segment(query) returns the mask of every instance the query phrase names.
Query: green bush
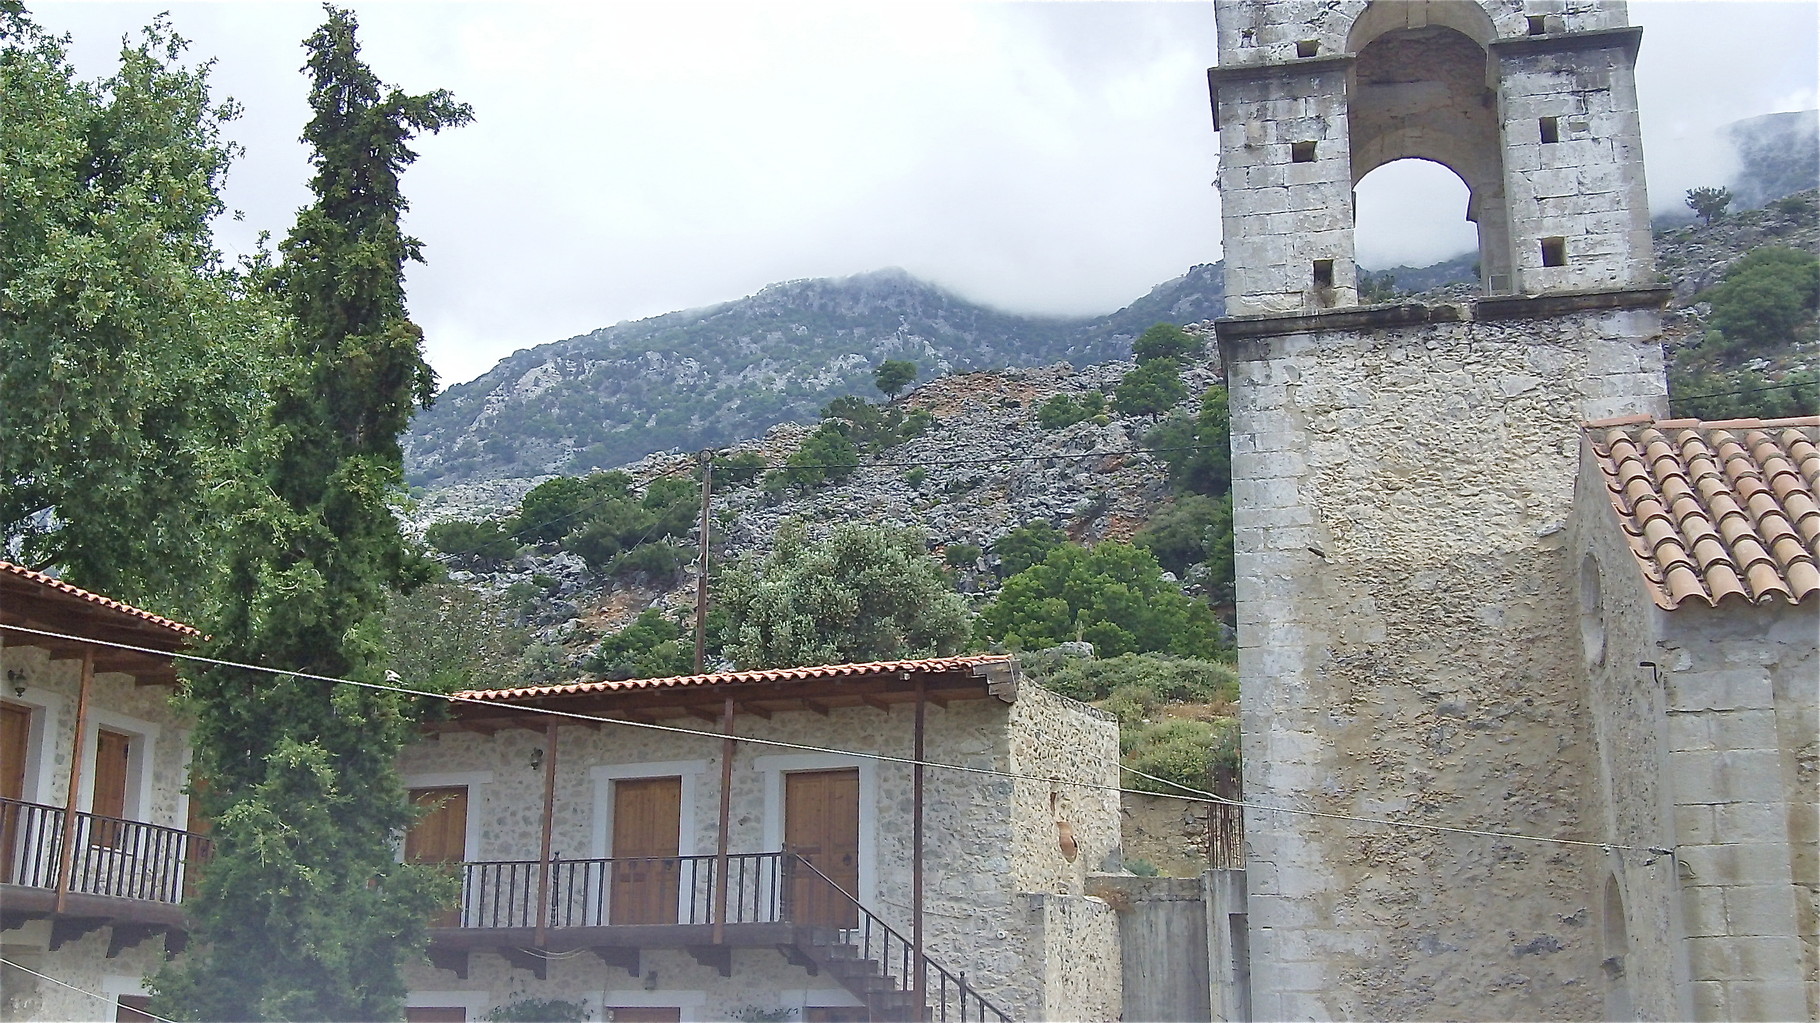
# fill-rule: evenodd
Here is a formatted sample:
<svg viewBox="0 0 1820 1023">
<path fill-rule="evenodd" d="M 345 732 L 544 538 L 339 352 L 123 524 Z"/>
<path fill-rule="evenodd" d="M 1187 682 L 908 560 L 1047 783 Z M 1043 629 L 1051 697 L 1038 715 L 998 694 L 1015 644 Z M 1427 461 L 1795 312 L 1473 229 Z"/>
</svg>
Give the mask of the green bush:
<svg viewBox="0 0 1820 1023">
<path fill-rule="evenodd" d="M 657 542 L 637 545 L 616 556 L 607 568 L 614 577 L 640 573 L 657 580 L 673 579 L 689 560 L 690 554 L 688 550 L 670 542 Z"/>
<path fill-rule="evenodd" d="M 1820 257 L 1792 248 L 1765 246 L 1751 251 L 1729 269 L 1721 282 L 1699 296 L 1711 304 L 1711 324 L 1721 332 L 1729 347 L 1736 352 L 1771 353 L 1788 347 L 1796 338 L 1797 329 L 1812 318 L 1820 301 Z"/>
<path fill-rule="evenodd" d="M 905 471 L 904 478 L 906 484 L 913 488 L 920 488 L 927 478 L 927 468 L 917 466 Z"/>
<path fill-rule="evenodd" d="M 1042 687 L 1074 699 L 1089 702 L 1105 701 L 1124 689 L 1123 703 L 1142 709 L 1144 717 L 1155 707 L 1172 702 L 1216 703 L 1237 701 L 1240 690 L 1235 667 L 1224 661 L 1153 654 L 1128 654 L 1120 656 L 1091 659 L 1068 656 L 1027 656 L 1024 660 L 1026 670 Z"/>
<path fill-rule="evenodd" d="M 944 561 L 952 569 L 971 569 L 976 565 L 982 554 L 982 550 L 980 546 L 968 543 L 949 544 L 944 553 Z"/>
<path fill-rule="evenodd" d="M 1174 490 L 1216 496 L 1225 495 L 1231 487 L 1230 419 L 1227 390 L 1215 385 L 1204 391 L 1196 417 L 1174 416 L 1157 425 L 1144 439 L 1147 447 L 1163 450 L 1158 456 L 1168 464 L 1171 484 Z"/>
<path fill-rule="evenodd" d="M 1037 408 L 1035 418 L 1039 427 L 1048 430 L 1060 429 L 1100 417 L 1105 411 L 1104 395 L 1098 391 L 1090 391 L 1079 398 L 1065 394 L 1054 395 Z"/>
<path fill-rule="evenodd" d="M 617 633 L 602 639 L 583 661 L 584 670 L 613 679 L 668 677 L 692 673 L 693 667 L 693 641 L 680 622 L 653 609 L 642 612 L 633 623 Z"/>
<path fill-rule="evenodd" d="M 770 472 L 764 478 L 764 490 L 769 493 L 779 493 L 794 488 L 808 489 L 849 478 L 858 467 L 860 460 L 860 450 L 848 436 L 849 428 L 845 423 L 826 421 L 807 437 L 801 447 L 786 460 L 784 468 Z"/>
<path fill-rule="evenodd" d="M 761 477 L 765 464 L 764 457 L 755 452 L 744 452 L 729 456 L 716 456 L 712 461 L 714 485 L 718 488 L 732 488 L 755 485 Z"/>
<path fill-rule="evenodd" d="M 1133 728 L 1121 728 L 1120 744 L 1123 766 L 1152 777 L 1128 774 L 1123 783 L 1129 787 L 1165 794 L 1185 794 L 1183 788 L 1204 792 L 1212 790 L 1212 772 L 1216 765 L 1236 766 L 1238 762 L 1238 722 L 1232 718 L 1223 718 L 1210 722 L 1178 717 L 1170 717 Z"/>
<path fill-rule="evenodd" d="M 453 556 L 470 556 L 492 562 L 502 561 L 515 555 L 519 547 L 506 525 L 494 520 L 470 521 L 449 520 L 435 523 L 426 528 L 424 538 L 429 545 L 442 553 Z"/>
</svg>

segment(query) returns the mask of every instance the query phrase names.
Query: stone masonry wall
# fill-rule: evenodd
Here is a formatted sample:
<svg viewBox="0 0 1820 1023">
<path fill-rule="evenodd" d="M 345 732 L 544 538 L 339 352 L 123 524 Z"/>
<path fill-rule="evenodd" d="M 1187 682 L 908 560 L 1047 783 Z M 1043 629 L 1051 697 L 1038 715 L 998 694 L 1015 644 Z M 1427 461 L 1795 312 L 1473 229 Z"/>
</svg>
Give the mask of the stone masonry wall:
<svg viewBox="0 0 1820 1023">
<path fill-rule="evenodd" d="M 1810 600 L 1803 608 L 1773 602 L 1753 608 L 1683 607 L 1669 614 L 1662 645 L 1667 683 L 1668 782 L 1673 788 L 1694 1019 L 1813 1019 L 1820 1010 L 1820 971 L 1816 971 L 1815 898 L 1820 885 L 1820 847 L 1816 843 L 1814 794 L 1820 747 L 1814 680 L 1820 676 L 1820 607 Z"/>
<path fill-rule="evenodd" d="M 1601 822 L 1582 818 L 1593 763 L 1575 624 L 1573 566 L 1566 535 L 1582 420 L 1662 406 L 1654 312 L 1571 312 L 1546 319 L 1322 332 L 1224 342 L 1232 404 L 1242 713 L 1247 796 L 1258 803 L 1565 838 L 1590 839 Z M 1589 926 L 1591 854 L 1573 847 L 1440 834 L 1248 810 L 1247 867 L 1256 1018 L 1573 1018 L 1599 1015 L 1598 948 Z"/>
<path fill-rule="evenodd" d="M 1078 873 L 1101 862 L 1117 843 L 1117 793 L 1059 791 L 1055 812 L 1050 809 L 1046 782 L 1040 799 L 1009 779 L 930 768 L 925 775 L 925 924 L 928 955 L 951 972 L 962 971 L 985 996 L 1022 1019 L 1042 1013 L 1041 967 L 1026 960 L 1026 944 L 1042 920 L 1030 921 L 1022 890 L 1079 894 Z M 899 932 L 910 935 L 912 771 L 907 765 L 742 743 L 734 756 L 730 849 L 732 853 L 774 851 L 781 839 L 780 771 L 856 766 L 861 770 L 862 901 Z M 634 764 L 656 764 L 649 775 L 684 775 L 684 855 L 714 853 L 719 799 L 720 740 L 609 724 L 599 730 L 566 726 L 559 731 L 553 852 L 564 858 L 605 856 L 610 784 L 599 773 Z M 1116 725 L 1028 684 L 1011 707 L 990 698 L 927 708 L 926 757 L 933 762 L 1067 779 L 1084 776 L 1103 781 L 1116 767 Z M 539 843 L 542 769 L 531 766 L 545 739 L 542 731 L 504 730 L 491 737 L 453 732 L 412 746 L 400 761 L 407 784 L 469 783 L 473 859 L 535 859 Z M 868 707 L 833 710 L 826 718 L 808 711 L 736 717 L 735 731 L 744 736 L 907 758 L 913 753 L 912 709 L 900 704 L 887 712 Z M 773 954 L 766 969 L 738 987 L 748 998 L 778 998 L 814 982 Z M 1079 830 L 1077 862 L 1069 865 L 1056 846 L 1058 810 Z M 462 990 L 452 974 L 431 971 L 412 984 Z"/>
</svg>

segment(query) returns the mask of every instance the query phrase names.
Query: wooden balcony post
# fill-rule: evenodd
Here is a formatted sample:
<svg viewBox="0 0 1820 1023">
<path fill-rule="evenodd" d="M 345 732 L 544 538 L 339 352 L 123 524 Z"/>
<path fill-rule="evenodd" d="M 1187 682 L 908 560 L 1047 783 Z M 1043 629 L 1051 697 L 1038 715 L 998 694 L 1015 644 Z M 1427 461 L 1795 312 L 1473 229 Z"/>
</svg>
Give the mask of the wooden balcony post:
<svg viewBox="0 0 1820 1023">
<path fill-rule="evenodd" d="M 74 853 L 78 794 L 82 776 L 82 753 L 83 737 L 86 727 L 94 670 L 94 656 L 92 647 L 85 647 L 82 654 L 79 690 L 68 787 L 64 808 L 57 881 L 55 911 L 59 914 L 65 912 L 72 879 L 71 874 Z"/>
<path fill-rule="evenodd" d="M 548 918 L 552 844 L 554 788 L 557 758 L 557 738 L 558 720 L 551 717 L 546 726 L 546 744 L 544 762 L 543 806 L 542 810 L 535 946 L 540 949 L 546 946 Z"/>
<path fill-rule="evenodd" d="M 732 735 L 735 709 L 733 698 L 729 695 L 724 702 L 722 722 L 723 739 L 716 862 L 713 943 L 724 944 L 728 888 L 728 874 L 729 830 L 732 773 L 736 742 Z"/>
</svg>

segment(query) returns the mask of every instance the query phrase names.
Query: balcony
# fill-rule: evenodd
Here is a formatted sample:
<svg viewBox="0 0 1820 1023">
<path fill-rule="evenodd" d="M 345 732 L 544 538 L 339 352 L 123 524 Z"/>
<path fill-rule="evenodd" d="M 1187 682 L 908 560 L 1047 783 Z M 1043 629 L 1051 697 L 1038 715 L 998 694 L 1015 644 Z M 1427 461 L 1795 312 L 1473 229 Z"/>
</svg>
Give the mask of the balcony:
<svg viewBox="0 0 1820 1023">
<path fill-rule="evenodd" d="M 728 854 L 723 875 L 718 856 L 573 859 L 469 862 L 448 864 L 462 879 L 461 903 L 432 924 L 430 958 L 436 965 L 465 977 L 470 952 L 490 950 L 542 978 L 550 955 L 585 950 L 640 977 L 640 951 L 647 948 L 684 948 L 700 962 L 730 977 L 733 948 L 769 947 L 813 976 L 825 971 L 864 1002 L 872 1019 L 1009 1020 L 1009 1016 L 968 985 L 964 977 L 918 955 L 911 942 L 856 900 L 806 858 L 789 852 Z"/>
<path fill-rule="evenodd" d="M 10 799 L 0 799 L 0 888 L 6 899 L 0 914 L 0 931 L 11 930 L 37 918 L 51 920 L 50 950 L 104 927 L 112 927 L 107 955 L 112 956 L 157 934 L 165 934 L 167 950 L 178 951 L 187 939 L 187 925 L 181 907 L 191 866 L 206 859 L 212 849 L 208 839 L 177 829 Z M 65 828 L 71 829 L 71 841 L 65 843 Z"/>
</svg>

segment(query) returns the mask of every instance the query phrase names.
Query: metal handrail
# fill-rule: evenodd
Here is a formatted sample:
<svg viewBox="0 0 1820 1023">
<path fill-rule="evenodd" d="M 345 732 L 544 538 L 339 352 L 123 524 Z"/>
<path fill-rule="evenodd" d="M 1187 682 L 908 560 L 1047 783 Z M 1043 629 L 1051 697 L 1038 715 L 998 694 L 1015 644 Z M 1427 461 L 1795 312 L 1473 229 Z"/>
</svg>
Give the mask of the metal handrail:
<svg viewBox="0 0 1820 1023">
<path fill-rule="evenodd" d="M 857 941 L 862 958 L 880 961 L 886 980 L 891 980 L 890 967 L 894 958 L 901 961 L 895 984 L 899 992 L 915 992 L 919 986 L 911 980 L 911 960 L 916 955 L 912 943 L 864 906 L 855 896 L 821 871 L 809 860 L 797 854 L 787 852 L 789 867 L 800 864 L 833 889 L 857 911 L 859 924 L 856 928 L 840 928 Z M 964 970 L 956 976 L 923 953 L 919 963 L 925 1000 L 935 998 L 935 1005 L 925 1005 L 919 1016 L 927 1016 L 933 1009 L 933 1019 L 941 1021 L 974 1019 L 986 1021 L 988 1011 L 1000 1023 L 1009 1023 L 1011 1017 L 966 982 Z M 950 990 L 954 998 L 955 1017 L 949 1015 Z M 968 1001 L 973 1003 L 977 1014 L 969 1018 Z M 896 952 L 891 947 L 895 940 Z"/>
<path fill-rule="evenodd" d="M 553 857 L 550 863 L 548 904 L 544 922 L 549 927 L 594 927 L 621 924 L 711 924 L 719 857 L 707 856 L 616 857 L 567 859 Z M 537 926 L 539 860 L 469 861 L 450 864 L 462 877 L 461 902 L 453 926 L 468 928 L 532 928 Z M 728 895 L 726 923 L 782 923 L 779 878 L 780 853 L 746 853 L 727 856 Z M 623 899 L 637 893 L 638 903 L 614 905 L 616 887 Z M 647 875 L 636 879 L 615 876 L 615 872 L 640 871 Z"/>
<path fill-rule="evenodd" d="M 74 827 L 67 890 L 76 894 L 112 896 L 168 904 L 181 904 L 189 886 L 188 870 L 212 856 L 212 843 L 205 837 L 180 829 L 79 811 L 73 815 Z M 0 797 L 0 882 L 28 887 L 58 889 L 64 837 L 66 808 Z"/>
</svg>

